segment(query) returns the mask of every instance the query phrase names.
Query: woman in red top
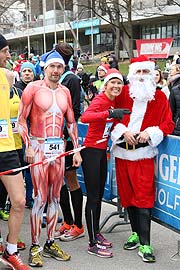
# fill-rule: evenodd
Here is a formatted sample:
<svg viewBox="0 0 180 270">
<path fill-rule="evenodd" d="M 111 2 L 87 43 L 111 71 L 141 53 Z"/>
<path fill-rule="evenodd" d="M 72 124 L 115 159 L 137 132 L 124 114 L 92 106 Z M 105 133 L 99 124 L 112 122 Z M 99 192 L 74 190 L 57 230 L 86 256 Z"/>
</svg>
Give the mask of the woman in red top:
<svg viewBox="0 0 180 270">
<path fill-rule="evenodd" d="M 101 203 L 104 191 L 105 183 L 107 175 L 107 160 L 106 151 L 111 128 L 113 124 L 114 118 L 118 118 L 122 119 L 124 113 L 129 113 L 128 111 L 120 109 L 114 109 L 115 103 L 115 97 L 121 93 L 123 84 L 123 78 L 117 69 L 110 69 L 108 72 L 104 81 L 104 91 L 95 97 L 89 107 L 82 115 L 81 120 L 84 123 L 89 123 L 88 131 L 83 145 L 87 147 L 81 151 L 82 157 L 83 159 L 82 166 L 87 194 L 87 200 L 85 214 L 89 238 L 89 244 L 88 253 L 101 257 L 113 257 L 112 253 L 107 248 L 112 247 L 112 243 L 108 242 L 100 233 L 99 229 L 99 225 L 101 209 Z M 104 138 L 108 139 L 101 143 L 95 143 Z"/>
</svg>

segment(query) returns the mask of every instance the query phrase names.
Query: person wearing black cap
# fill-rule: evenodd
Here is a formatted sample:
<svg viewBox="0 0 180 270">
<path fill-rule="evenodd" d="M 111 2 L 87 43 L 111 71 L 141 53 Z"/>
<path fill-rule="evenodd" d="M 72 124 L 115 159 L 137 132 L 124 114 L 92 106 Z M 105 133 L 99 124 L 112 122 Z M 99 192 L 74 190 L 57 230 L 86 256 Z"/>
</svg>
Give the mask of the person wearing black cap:
<svg viewBox="0 0 180 270">
<path fill-rule="evenodd" d="M 65 176 L 68 187 L 69 187 L 74 215 L 74 221 L 72 216 L 70 204 L 69 193 L 66 184 L 61 188 L 60 203 L 61 208 L 63 213 L 64 221 L 60 227 L 56 230 L 55 234 L 55 238 L 60 238 L 61 241 L 69 241 L 74 240 L 80 237 L 84 236 L 84 227 L 82 223 L 82 212 L 83 196 L 82 191 L 77 178 L 76 171 L 76 167 L 72 167 L 72 157 L 68 155 L 65 159 Z M 67 43 L 59 43 L 55 48 L 58 53 L 63 57 L 65 64 L 65 71 L 60 80 L 63 85 L 67 87 L 70 91 L 75 119 L 77 123 L 80 114 L 80 90 L 81 88 L 80 83 L 80 79 L 76 75 L 69 71 L 68 63 L 70 59 L 74 52 L 73 48 Z M 66 152 L 74 148 L 65 128 L 64 134 L 67 141 Z"/>
<path fill-rule="evenodd" d="M 0 96 L 1 103 L 0 110 L 0 124 L 1 128 L 0 139 L 0 172 L 20 167 L 20 163 L 19 159 L 18 154 L 15 149 L 15 145 L 10 120 L 10 102 L 9 98 L 10 86 L 12 83 L 12 79 L 13 73 L 5 69 L 6 65 L 6 61 L 11 58 L 10 57 L 9 49 L 7 41 L 4 36 L 0 34 L 0 79 L 1 83 Z M 7 245 L 1 259 L 3 263 L 7 264 L 16 270 L 29 270 L 30 268 L 22 262 L 19 254 L 17 250 L 17 246 L 18 236 L 20 231 L 20 227 L 23 219 L 24 211 L 25 200 L 24 183 L 22 175 L 22 172 L 14 172 L 1 176 L 1 180 L 5 186 L 9 195 L 11 201 L 11 205 L 10 216 L 8 222 L 8 226 L 9 230 L 7 238 Z"/>
</svg>

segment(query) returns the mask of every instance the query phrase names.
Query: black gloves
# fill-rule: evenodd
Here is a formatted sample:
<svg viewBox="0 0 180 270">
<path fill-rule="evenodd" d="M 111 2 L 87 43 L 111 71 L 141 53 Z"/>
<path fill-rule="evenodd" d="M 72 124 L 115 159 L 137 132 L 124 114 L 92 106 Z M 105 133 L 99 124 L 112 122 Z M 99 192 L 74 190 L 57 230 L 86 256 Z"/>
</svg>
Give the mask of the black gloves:
<svg viewBox="0 0 180 270">
<path fill-rule="evenodd" d="M 111 118 L 122 119 L 125 114 L 131 114 L 131 112 L 127 109 L 123 109 L 117 108 L 119 109 L 112 109 L 108 110 L 109 114 L 109 118 Z"/>
</svg>

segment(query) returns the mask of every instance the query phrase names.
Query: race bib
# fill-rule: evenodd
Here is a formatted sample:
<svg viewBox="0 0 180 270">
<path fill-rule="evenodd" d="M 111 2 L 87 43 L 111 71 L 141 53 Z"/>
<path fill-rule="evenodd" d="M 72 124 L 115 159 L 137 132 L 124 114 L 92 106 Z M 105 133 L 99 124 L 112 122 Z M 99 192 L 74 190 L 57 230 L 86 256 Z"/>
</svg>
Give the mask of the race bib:
<svg viewBox="0 0 180 270">
<path fill-rule="evenodd" d="M 8 124 L 7 120 L 0 120 L 0 139 L 3 138 L 8 138 Z"/>
<path fill-rule="evenodd" d="M 63 139 L 59 138 L 47 138 L 46 140 L 45 138 L 44 149 L 44 155 L 47 157 L 51 157 L 57 155 L 58 155 L 64 152 L 64 143 Z"/>
<path fill-rule="evenodd" d="M 11 118 L 10 120 L 11 122 L 13 134 L 19 133 L 18 129 L 17 118 Z"/>
<path fill-rule="evenodd" d="M 106 123 L 103 135 L 103 138 L 106 138 L 110 136 L 111 126 L 112 128 L 113 122 L 109 122 L 107 123 Z"/>
</svg>

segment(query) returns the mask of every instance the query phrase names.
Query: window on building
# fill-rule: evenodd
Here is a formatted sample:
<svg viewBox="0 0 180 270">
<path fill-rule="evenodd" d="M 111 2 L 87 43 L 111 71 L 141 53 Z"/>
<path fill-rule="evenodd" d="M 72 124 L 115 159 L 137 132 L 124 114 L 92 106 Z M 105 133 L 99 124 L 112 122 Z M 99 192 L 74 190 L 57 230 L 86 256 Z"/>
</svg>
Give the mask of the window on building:
<svg viewBox="0 0 180 270">
<path fill-rule="evenodd" d="M 161 26 L 160 25 L 156 25 L 156 38 L 161 38 Z"/>
<path fill-rule="evenodd" d="M 143 9 L 143 3 L 144 2 L 140 1 L 139 2 L 134 4 L 135 8 L 141 10 Z"/>
<path fill-rule="evenodd" d="M 113 34 L 111 33 L 103 33 L 96 35 L 97 39 L 97 44 L 111 44 L 113 40 Z"/>
<path fill-rule="evenodd" d="M 162 35 L 161 33 L 161 38 L 166 38 L 167 37 L 166 30 L 166 25 L 161 27 Z"/>
<path fill-rule="evenodd" d="M 173 29 L 172 25 L 167 25 L 167 38 L 174 36 L 173 35 Z"/>
</svg>

